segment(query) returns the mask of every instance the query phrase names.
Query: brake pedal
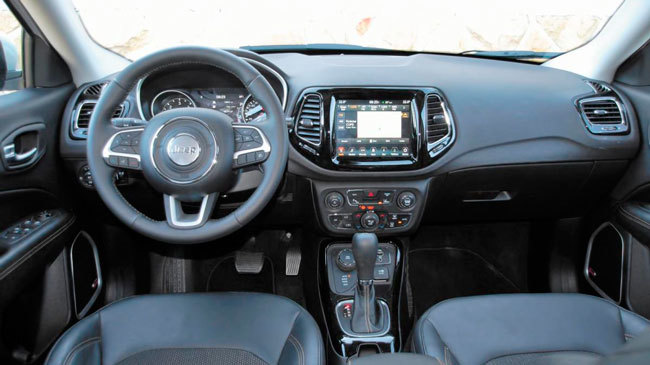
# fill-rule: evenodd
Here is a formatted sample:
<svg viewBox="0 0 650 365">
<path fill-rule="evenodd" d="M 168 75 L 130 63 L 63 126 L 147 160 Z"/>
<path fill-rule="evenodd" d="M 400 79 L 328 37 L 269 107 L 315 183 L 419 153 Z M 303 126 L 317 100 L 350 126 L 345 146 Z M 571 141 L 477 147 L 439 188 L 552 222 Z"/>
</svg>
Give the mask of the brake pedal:
<svg viewBox="0 0 650 365">
<path fill-rule="evenodd" d="M 236 271 L 240 274 L 258 274 L 262 271 L 264 263 L 264 254 L 260 252 L 255 252 L 237 251 L 235 255 L 235 265 Z"/>
</svg>

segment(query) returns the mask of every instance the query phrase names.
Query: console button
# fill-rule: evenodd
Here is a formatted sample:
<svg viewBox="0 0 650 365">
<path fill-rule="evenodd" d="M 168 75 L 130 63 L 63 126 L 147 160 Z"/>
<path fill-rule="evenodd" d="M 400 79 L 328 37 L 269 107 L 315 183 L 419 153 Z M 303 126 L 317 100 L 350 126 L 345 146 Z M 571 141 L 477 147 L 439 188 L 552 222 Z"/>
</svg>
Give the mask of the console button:
<svg viewBox="0 0 650 365">
<path fill-rule="evenodd" d="M 379 191 L 378 196 L 380 202 L 384 205 L 388 205 L 392 203 L 395 193 L 394 191 Z"/>
<path fill-rule="evenodd" d="M 373 212 L 366 212 L 361 218 L 360 222 L 362 227 L 369 230 L 373 230 L 376 229 L 379 223 L 379 216 Z"/>
<path fill-rule="evenodd" d="M 351 249 L 344 249 L 339 252 L 336 263 L 339 268 L 343 271 L 350 271 L 354 270 L 356 266 L 356 262 L 355 262 L 353 253 Z"/>
<path fill-rule="evenodd" d="M 398 206 L 403 209 L 408 209 L 412 208 L 415 204 L 416 203 L 416 199 L 415 195 L 411 192 L 403 192 L 399 194 L 397 201 Z"/>
<path fill-rule="evenodd" d="M 385 266 L 376 266 L 374 269 L 374 279 L 377 280 L 389 280 L 389 272 L 388 267 L 384 265 Z"/>
<path fill-rule="evenodd" d="M 325 201 L 327 206 L 332 209 L 340 209 L 344 204 L 344 199 L 343 195 L 338 192 L 330 192 L 326 197 Z"/>
<path fill-rule="evenodd" d="M 342 216 L 338 215 L 330 215 L 329 217 L 329 221 L 331 225 L 335 227 L 339 227 L 342 221 Z"/>
<path fill-rule="evenodd" d="M 348 199 L 351 205 L 358 205 L 362 203 L 363 199 L 363 191 L 359 190 L 352 190 L 347 192 Z"/>
</svg>

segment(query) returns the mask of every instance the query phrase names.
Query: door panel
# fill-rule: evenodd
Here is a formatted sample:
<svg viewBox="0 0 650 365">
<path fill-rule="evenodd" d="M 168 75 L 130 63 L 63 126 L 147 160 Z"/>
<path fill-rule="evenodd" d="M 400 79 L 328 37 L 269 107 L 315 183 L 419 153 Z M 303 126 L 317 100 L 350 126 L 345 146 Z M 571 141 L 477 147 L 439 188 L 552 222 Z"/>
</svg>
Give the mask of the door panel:
<svg viewBox="0 0 650 365">
<path fill-rule="evenodd" d="M 29 88 L 0 96 L 0 336 L 0 363 L 31 362 L 38 360 L 69 323 L 71 316 L 67 248 L 74 238 L 76 231 L 74 215 L 66 205 L 66 190 L 61 183 L 63 169 L 58 157 L 58 133 L 63 109 L 74 88 L 70 85 L 51 88 Z"/>
</svg>

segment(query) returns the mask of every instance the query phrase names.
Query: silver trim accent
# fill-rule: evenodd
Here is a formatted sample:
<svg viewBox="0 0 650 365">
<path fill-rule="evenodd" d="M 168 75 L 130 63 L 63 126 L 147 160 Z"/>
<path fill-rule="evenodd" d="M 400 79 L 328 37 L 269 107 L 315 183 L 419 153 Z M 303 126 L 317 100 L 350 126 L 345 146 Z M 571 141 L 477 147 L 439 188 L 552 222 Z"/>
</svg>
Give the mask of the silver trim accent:
<svg viewBox="0 0 650 365">
<path fill-rule="evenodd" d="M 359 191 L 363 193 L 364 190 L 370 190 L 385 191 L 389 191 L 394 193 L 394 197 L 391 203 L 385 204 L 382 203 L 381 206 L 390 206 L 393 205 L 393 202 L 396 202 L 397 196 L 397 191 L 396 189 L 386 188 L 365 188 L 363 189 L 355 188 L 353 189 L 347 189 L 345 193 L 345 197 L 348 204 L 349 205 L 355 207 L 353 206 L 365 205 L 380 206 L 378 203 L 366 203 L 354 204 L 350 202 L 349 198 L 348 193 L 356 191 Z"/>
<path fill-rule="evenodd" d="M 616 303 L 620 304 L 622 300 L 623 280 L 623 276 L 625 252 L 625 244 L 624 239 L 620 231 L 610 222 L 605 222 L 598 227 L 590 237 L 588 245 L 583 273 L 587 281 L 596 291 L 599 295 Z M 592 281 L 589 275 L 589 265 L 593 243 L 596 236 L 604 229 L 609 226 L 611 226 L 619 236 L 621 245 L 621 269 L 620 278 L 619 295 L 618 302 L 610 297 Z"/>
<path fill-rule="evenodd" d="M 165 148 L 168 156 L 173 163 L 180 166 L 186 166 L 191 164 L 197 160 L 200 156 L 201 148 L 198 142 L 194 136 L 188 133 L 180 133 L 170 139 Z M 173 155 L 174 149 L 180 149 L 180 147 L 174 144 L 177 140 L 184 137 L 190 139 L 195 146 L 189 147 L 191 152 L 192 148 L 196 150 L 196 153 L 192 155 L 189 159 L 180 161 L 175 160 L 175 156 Z"/>
<path fill-rule="evenodd" d="M 299 108 L 296 110 L 298 111 L 295 117 L 294 124 L 294 129 L 293 131 L 297 138 L 302 140 L 312 146 L 320 147 L 323 141 L 324 115 L 323 97 L 318 93 L 308 93 L 303 95 Z M 319 143 L 316 144 L 299 135 L 298 130 L 299 119 L 302 112 L 303 107 L 306 101 L 309 96 L 317 96 L 319 99 L 320 112 L 319 139 Z"/>
<path fill-rule="evenodd" d="M 390 331 L 391 327 L 391 319 L 390 310 L 388 304 L 382 299 L 378 298 L 377 300 L 382 308 L 382 312 L 385 310 L 388 314 L 387 316 L 388 320 L 383 331 L 372 333 L 364 334 L 350 333 L 345 330 L 341 324 L 341 321 L 339 316 L 340 310 L 339 312 L 340 307 L 348 303 L 353 305 L 354 300 L 352 299 L 343 300 L 337 303 L 335 307 L 335 314 L 340 329 L 346 336 L 359 339 L 362 338 L 381 337 L 385 335 Z"/>
<path fill-rule="evenodd" d="M 359 338 L 344 336 L 340 339 L 342 354 L 344 358 L 348 357 L 344 346 L 351 346 L 356 343 L 363 344 L 367 343 L 370 344 L 384 344 L 389 345 L 391 353 L 395 353 L 395 346 L 394 344 L 395 340 L 394 336 L 390 335 L 384 335 L 386 336 L 371 337 Z"/>
<path fill-rule="evenodd" d="M 188 116 L 183 116 L 171 119 L 162 124 L 154 133 L 150 146 L 148 146 L 150 159 L 154 168 L 160 176 L 173 183 L 184 185 L 190 184 L 200 180 L 209 173 L 217 162 L 217 157 L 219 150 L 216 138 L 213 132 L 205 122 L 197 118 Z M 180 181 L 170 178 L 162 173 L 156 164 L 153 154 L 155 143 L 159 133 L 164 127 L 173 122 L 181 119 L 197 121 L 201 124 L 210 132 L 210 136 L 212 137 L 215 148 L 210 167 L 200 176 L 194 179 L 187 181 Z"/>
<path fill-rule="evenodd" d="M 446 100 L 440 93 L 433 92 L 426 95 L 424 108 L 426 113 L 426 117 L 424 121 L 424 130 L 425 140 L 427 144 L 427 151 L 432 158 L 440 154 L 452 145 L 455 140 L 455 124 L 451 113 L 447 105 Z M 428 119 L 429 115 L 428 106 L 428 98 L 433 95 L 435 95 L 440 99 L 440 103 L 448 128 L 448 133 L 437 141 L 433 143 L 428 143 Z"/>
<path fill-rule="evenodd" d="M 616 98 L 612 96 L 601 96 L 597 97 L 589 97 L 578 100 L 578 108 L 581 116 L 586 128 L 593 134 L 617 134 L 626 133 L 629 129 L 629 124 L 628 124 L 626 111 L 622 103 Z M 593 124 L 588 118 L 584 110 L 583 104 L 591 102 L 597 102 L 600 101 L 613 101 L 616 105 L 619 111 L 621 118 L 621 123 L 607 123 Z M 612 130 L 610 129 L 615 126 L 621 126 L 620 129 Z"/>
<path fill-rule="evenodd" d="M 260 128 L 251 125 L 241 124 L 232 124 L 233 129 L 242 128 L 246 128 L 253 129 L 257 130 L 262 138 L 263 142 L 261 147 L 239 151 L 236 151 L 233 156 L 233 161 L 237 160 L 240 155 L 252 152 L 263 151 L 266 153 L 271 153 L 271 147 L 265 135 Z"/>
<path fill-rule="evenodd" d="M 118 135 L 129 132 L 135 132 L 140 131 L 140 132 L 144 131 L 144 127 L 136 127 L 138 128 L 133 128 L 121 130 L 111 136 L 105 145 L 102 151 L 102 157 L 107 160 L 111 156 L 117 156 L 135 158 L 140 162 L 141 160 L 140 154 L 132 154 L 116 152 L 111 151 L 110 147 L 113 141 Z M 127 166 L 123 168 L 128 168 Z"/>
<path fill-rule="evenodd" d="M 70 248 L 70 266 L 72 282 L 73 301 L 75 308 L 75 314 L 79 320 L 86 315 L 94 304 L 98 297 L 103 287 L 103 279 L 101 273 L 101 269 L 98 252 L 96 245 L 89 234 L 84 231 L 80 231 L 75 238 Z M 76 243 L 77 243 L 80 236 L 86 239 L 89 244 L 90 244 L 93 251 L 97 276 L 98 285 L 95 291 L 86 305 L 79 312 L 74 281 L 74 266 L 73 251 Z"/>
<path fill-rule="evenodd" d="M 612 92 L 611 88 L 601 82 L 589 80 L 585 80 L 585 84 L 586 83 L 592 88 L 596 95 L 597 94 L 602 94 Z M 597 90 L 597 86 L 601 87 L 605 90 L 603 91 Z"/>
<path fill-rule="evenodd" d="M 286 80 L 276 71 L 267 65 L 263 63 L 253 59 L 245 57 L 240 57 L 248 62 L 263 68 L 269 72 L 278 79 L 282 86 L 283 90 L 283 94 L 281 102 L 283 111 L 285 111 L 288 91 L 288 86 Z"/>
<path fill-rule="evenodd" d="M 155 95 L 151 102 L 150 108 L 150 112 L 152 116 L 152 117 L 156 115 L 153 111 L 153 107 L 158 99 L 159 98 L 163 95 L 169 93 L 177 93 L 182 95 L 187 98 L 191 102 L 193 106 L 191 107 L 196 108 L 196 102 L 186 93 L 180 90 L 176 89 L 168 89 L 162 91 Z"/>
<path fill-rule="evenodd" d="M 192 228 L 200 226 L 204 223 L 204 220 L 207 209 L 208 200 L 212 194 L 208 194 L 203 196 L 200 209 L 198 213 L 194 215 L 187 215 L 182 212 L 182 208 L 179 201 L 173 195 L 165 195 L 165 197 L 168 201 L 170 222 L 172 226 L 184 228 Z M 187 220 L 182 219 L 180 215 L 188 217 L 195 217 L 195 219 Z M 217 196 L 219 194 L 213 193 Z M 180 210 L 181 214 L 177 211 Z"/>
<path fill-rule="evenodd" d="M 269 72 L 278 79 L 283 89 L 283 93 L 281 102 L 283 111 L 286 111 L 286 104 L 288 92 L 288 86 L 286 80 L 276 71 L 270 67 L 265 64 L 255 60 L 249 58 L 243 57 L 239 57 L 250 63 L 263 68 Z M 139 80 L 136 87 L 136 100 L 137 106 L 140 116 L 143 121 L 149 121 L 145 117 L 142 109 L 141 96 L 141 89 L 143 83 L 147 77 L 144 77 Z"/>
</svg>

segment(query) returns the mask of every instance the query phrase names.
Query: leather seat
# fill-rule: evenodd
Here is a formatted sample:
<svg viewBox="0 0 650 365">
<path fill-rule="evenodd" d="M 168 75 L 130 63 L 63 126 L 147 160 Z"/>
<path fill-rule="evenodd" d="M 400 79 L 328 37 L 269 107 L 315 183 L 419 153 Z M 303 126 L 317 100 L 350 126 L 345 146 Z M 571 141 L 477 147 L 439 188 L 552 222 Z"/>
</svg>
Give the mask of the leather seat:
<svg viewBox="0 0 650 365">
<path fill-rule="evenodd" d="M 601 298 L 578 294 L 508 294 L 458 298 L 445 301 L 432 307 L 418 320 L 412 335 L 412 347 L 415 352 L 435 357 L 445 364 L 592 364 L 602 360 L 603 356 L 614 353 L 629 340 L 637 336 L 650 327 L 650 323 L 644 318 Z"/>
<path fill-rule="evenodd" d="M 189 294 L 149 295 L 132 297 L 111 304 L 74 325 L 58 340 L 45 363 L 54 365 L 101 364 L 199 364 L 324 364 L 325 357 L 320 330 L 311 316 L 300 306 L 286 298 L 265 294 L 241 293 L 195 293 Z"/>
</svg>

